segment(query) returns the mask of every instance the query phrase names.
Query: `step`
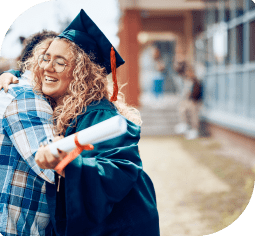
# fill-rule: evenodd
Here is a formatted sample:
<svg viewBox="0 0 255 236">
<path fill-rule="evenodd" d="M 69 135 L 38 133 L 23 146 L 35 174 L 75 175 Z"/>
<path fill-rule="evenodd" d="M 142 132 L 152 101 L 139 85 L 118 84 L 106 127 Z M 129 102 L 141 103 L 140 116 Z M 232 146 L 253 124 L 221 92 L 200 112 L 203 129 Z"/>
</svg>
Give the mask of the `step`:
<svg viewBox="0 0 255 236">
<path fill-rule="evenodd" d="M 158 135 L 156 136 L 163 135 L 171 135 L 171 136 L 175 134 L 173 127 L 148 127 L 146 128 L 142 127 L 141 130 L 141 136 L 153 136 Z"/>
<path fill-rule="evenodd" d="M 143 123 L 152 123 L 157 122 L 155 123 L 166 122 L 173 123 L 174 121 L 174 123 L 179 121 L 180 119 L 179 115 L 165 116 L 142 116 L 144 115 L 141 116 Z"/>
</svg>

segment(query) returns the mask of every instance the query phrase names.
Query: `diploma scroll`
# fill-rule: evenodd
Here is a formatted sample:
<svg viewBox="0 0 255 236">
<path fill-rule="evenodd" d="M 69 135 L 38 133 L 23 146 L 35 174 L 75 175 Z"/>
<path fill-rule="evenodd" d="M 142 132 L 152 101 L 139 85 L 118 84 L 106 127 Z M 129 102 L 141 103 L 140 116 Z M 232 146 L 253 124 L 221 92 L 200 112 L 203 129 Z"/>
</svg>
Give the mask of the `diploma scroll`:
<svg viewBox="0 0 255 236">
<path fill-rule="evenodd" d="M 74 139 L 75 135 L 78 135 L 78 141 L 80 145 L 93 144 L 91 145 L 96 144 L 119 136 L 125 133 L 127 129 L 127 123 L 125 119 L 121 116 L 117 115 L 90 127 L 80 131 L 75 134 L 73 134 L 62 139 L 56 142 L 49 144 L 49 147 L 52 154 L 56 157 L 58 157 L 58 153 L 57 148 L 68 153 L 75 149 L 76 147 Z"/>
</svg>

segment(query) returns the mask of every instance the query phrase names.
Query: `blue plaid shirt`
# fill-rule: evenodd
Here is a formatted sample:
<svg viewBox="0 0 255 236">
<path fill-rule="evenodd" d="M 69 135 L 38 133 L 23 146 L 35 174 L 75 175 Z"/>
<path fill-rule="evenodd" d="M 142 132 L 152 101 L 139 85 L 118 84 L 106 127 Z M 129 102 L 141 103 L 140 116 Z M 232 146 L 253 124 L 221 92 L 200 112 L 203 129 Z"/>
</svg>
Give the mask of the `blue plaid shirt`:
<svg viewBox="0 0 255 236">
<path fill-rule="evenodd" d="M 18 85 L 11 85 L 7 94 L 2 90 L 0 92 L 0 191 L 0 233 L 5 236 L 22 235 L 45 235 L 46 228 L 50 226 L 49 224 L 50 218 L 46 198 L 46 181 L 50 183 L 54 184 L 54 172 L 51 170 L 44 170 L 39 168 L 34 159 L 35 154 L 41 142 L 53 139 L 53 134 L 50 119 L 52 116 L 52 109 L 45 98 L 33 93 L 32 87 L 28 83 L 26 79 L 21 79 Z"/>
</svg>

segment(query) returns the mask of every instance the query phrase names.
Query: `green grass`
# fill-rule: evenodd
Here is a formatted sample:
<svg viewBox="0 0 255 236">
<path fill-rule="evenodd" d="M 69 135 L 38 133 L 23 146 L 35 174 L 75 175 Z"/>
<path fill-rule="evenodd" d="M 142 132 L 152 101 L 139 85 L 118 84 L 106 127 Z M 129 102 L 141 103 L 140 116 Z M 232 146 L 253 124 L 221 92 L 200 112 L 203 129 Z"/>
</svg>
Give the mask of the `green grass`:
<svg viewBox="0 0 255 236">
<path fill-rule="evenodd" d="M 215 154 L 215 151 L 221 148 L 221 145 L 216 141 L 210 138 L 203 138 L 195 140 L 185 140 L 184 138 L 180 138 L 183 148 L 187 151 L 201 164 L 208 168 L 220 179 L 226 183 L 231 187 L 231 192 L 217 193 L 207 195 L 195 192 L 189 201 L 191 204 L 195 203 L 199 204 L 202 215 L 206 222 L 210 222 L 208 226 L 215 232 L 220 230 L 226 227 L 235 221 L 242 213 L 246 207 L 252 195 L 255 177 L 254 171 L 243 164 L 233 159 L 235 158 L 230 158 L 220 155 Z"/>
</svg>

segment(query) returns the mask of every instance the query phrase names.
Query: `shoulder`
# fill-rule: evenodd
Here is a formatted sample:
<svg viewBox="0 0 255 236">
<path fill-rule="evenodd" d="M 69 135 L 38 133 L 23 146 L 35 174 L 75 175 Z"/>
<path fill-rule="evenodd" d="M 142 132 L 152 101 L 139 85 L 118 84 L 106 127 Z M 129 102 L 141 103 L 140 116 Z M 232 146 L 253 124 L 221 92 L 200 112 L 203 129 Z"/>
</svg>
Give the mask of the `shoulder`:
<svg viewBox="0 0 255 236">
<path fill-rule="evenodd" d="M 111 118 L 117 115 L 120 115 L 117 109 L 114 105 L 114 104 L 105 99 L 99 102 L 95 102 L 89 106 L 87 108 L 86 112 L 83 114 L 77 117 L 77 120 L 73 121 L 69 127 L 66 132 L 66 136 L 67 136 L 75 132 L 82 130 L 106 120 Z M 140 136 L 140 126 L 137 125 L 123 117 L 124 118 L 126 119 L 128 132 L 134 136 Z"/>
<path fill-rule="evenodd" d="M 7 93 L 5 93 L 3 89 L 0 92 L 0 99 L 1 103 L 0 110 L 0 115 L 3 116 L 8 106 L 18 97 L 26 91 L 26 90 L 31 88 L 31 90 L 32 90 L 31 86 L 27 83 L 26 82 L 25 84 L 23 80 L 21 83 L 13 85 L 10 85 Z"/>
<path fill-rule="evenodd" d="M 102 99 L 101 101 L 96 101 L 87 106 L 86 112 L 82 115 L 81 116 L 82 120 L 90 121 L 89 122 L 93 125 L 100 122 L 110 118 L 119 114 L 117 108 L 114 106 L 115 105 L 106 99 Z"/>
<path fill-rule="evenodd" d="M 28 84 L 23 81 L 21 84 L 13 85 L 10 87 L 7 94 L 2 91 L 0 93 L 0 99 L 2 99 L 5 101 L 0 112 L 3 115 L 7 116 L 18 113 L 23 112 L 29 112 L 35 116 L 43 117 L 47 117 L 53 113 L 52 109 L 49 103 L 45 97 L 41 95 L 36 94 L 33 92 L 33 88 Z"/>
<path fill-rule="evenodd" d="M 92 111 L 104 110 L 107 111 L 117 112 L 117 110 L 113 103 L 112 103 L 108 100 L 104 98 L 105 99 L 99 100 L 101 101 L 96 101 L 92 102 L 88 107 L 87 105 L 86 113 L 84 114 L 87 114 Z"/>
<path fill-rule="evenodd" d="M 9 85 L 9 89 L 7 94 L 6 95 L 6 96 L 10 96 L 14 99 L 18 99 L 23 97 L 24 99 L 27 96 L 32 97 L 36 97 L 36 96 L 33 91 L 33 88 L 29 83 L 27 79 L 19 79 L 19 83 L 17 84 L 13 84 Z M 3 94 L 2 96 L 4 96 Z"/>
<path fill-rule="evenodd" d="M 9 90 L 8 93 L 9 93 L 13 96 L 13 100 L 17 100 L 34 99 L 41 100 L 46 102 L 49 103 L 45 97 L 43 95 L 37 94 L 33 91 L 33 87 L 29 84 L 27 79 L 20 79 L 19 82 L 19 84 L 11 85 Z"/>
<path fill-rule="evenodd" d="M 70 125 L 66 131 L 66 136 L 71 134 L 72 133 L 79 131 L 101 122 L 114 116 L 118 115 L 118 112 L 116 108 L 113 103 L 104 98 L 103 100 L 97 101 L 92 102 L 91 104 L 87 106 L 85 112 L 77 117 L 76 119 L 72 121 Z"/>
</svg>

